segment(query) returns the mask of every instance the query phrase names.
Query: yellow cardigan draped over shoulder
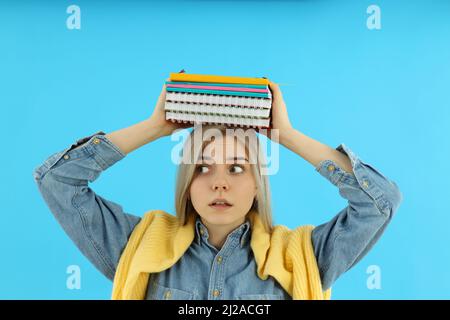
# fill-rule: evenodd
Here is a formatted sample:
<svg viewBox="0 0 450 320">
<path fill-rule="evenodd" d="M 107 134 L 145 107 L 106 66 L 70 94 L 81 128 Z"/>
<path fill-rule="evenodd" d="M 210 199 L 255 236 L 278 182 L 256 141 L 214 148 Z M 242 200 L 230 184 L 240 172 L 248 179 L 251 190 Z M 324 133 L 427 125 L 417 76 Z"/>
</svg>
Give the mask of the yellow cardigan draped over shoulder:
<svg viewBox="0 0 450 320">
<path fill-rule="evenodd" d="M 134 229 L 122 254 L 116 271 L 113 284 L 112 299 L 145 299 L 148 281 L 150 273 L 157 273 L 169 268 L 179 260 L 195 238 L 195 217 L 191 216 L 183 227 L 180 223 L 178 218 L 162 210 L 152 210 L 147 212 Z M 251 245 L 257 265 L 257 276 L 265 281 L 269 275 L 275 278 L 294 300 L 316 300 L 331 299 L 331 288 L 322 292 L 320 276 L 312 244 L 311 235 L 314 226 L 309 225 L 301 226 L 291 230 L 282 225 L 276 226 L 271 234 L 266 231 L 256 211 L 252 210 L 248 215 L 251 225 Z"/>
</svg>

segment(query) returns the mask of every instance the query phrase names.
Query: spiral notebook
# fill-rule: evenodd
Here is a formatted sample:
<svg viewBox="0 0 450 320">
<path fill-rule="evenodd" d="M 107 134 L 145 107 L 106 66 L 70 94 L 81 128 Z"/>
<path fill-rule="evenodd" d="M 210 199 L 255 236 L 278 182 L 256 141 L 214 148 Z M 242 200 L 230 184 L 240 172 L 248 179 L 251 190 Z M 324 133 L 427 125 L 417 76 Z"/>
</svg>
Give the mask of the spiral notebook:
<svg viewBox="0 0 450 320">
<path fill-rule="evenodd" d="M 270 127 L 270 120 L 272 97 L 269 87 L 269 80 L 265 78 L 257 78 L 195 74 L 177 73 L 170 73 L 170 81 L 166 81 L 166 98 L 165 105 L 166 119 L 175 122 L 182 123 L 223 124 L 240 127 L 266 128 Z"/>
</svg>

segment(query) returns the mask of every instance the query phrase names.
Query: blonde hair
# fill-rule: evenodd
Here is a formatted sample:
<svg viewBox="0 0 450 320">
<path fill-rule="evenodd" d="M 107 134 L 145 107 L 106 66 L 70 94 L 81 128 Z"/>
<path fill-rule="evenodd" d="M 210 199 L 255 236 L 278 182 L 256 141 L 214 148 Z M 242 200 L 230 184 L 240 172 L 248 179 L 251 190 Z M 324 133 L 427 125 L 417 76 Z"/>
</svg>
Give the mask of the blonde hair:
<svg viewBox="0 0 450 320">
<path fill-rule="evenodd" d="M 176 182 L 175 203 L 175 207 L 176 215 L 182 225 L 186 224 L 189 217 L 197 214 L 188 196 L 191 184 L 195 173 L 196 163 L 195 159 L 199 159 L 205 147 L 211 142 L 210 136 L 219 133 L 224 136 L 228 133 L 232 132 L 234 138 L 242 142 L 250 158 L 250 165 L 255 181 L 257 189 L 256 196 L 250 210 L 255 210 L 259 216 L 267 232 L 271 233 L 273 228 L 269 182 L 267 175 L 262 173 L 261 162 L 266 163 L 264 154 L 260 145 L 260 141 L 256 134 L 255 130 L 250 128 L 245 130 L 245 135 L 242 135 L 243 129 L 236 129 L 230 128 L 224 125 L 196 125 L 187 138 L 183 146 L 181 158 L 185 159 L 178 166 Z M 245 143 L 245 136 L 249 137 L 250 143 Z M 201 139 L 201 143 L 194 143 Z"/>
</svg>

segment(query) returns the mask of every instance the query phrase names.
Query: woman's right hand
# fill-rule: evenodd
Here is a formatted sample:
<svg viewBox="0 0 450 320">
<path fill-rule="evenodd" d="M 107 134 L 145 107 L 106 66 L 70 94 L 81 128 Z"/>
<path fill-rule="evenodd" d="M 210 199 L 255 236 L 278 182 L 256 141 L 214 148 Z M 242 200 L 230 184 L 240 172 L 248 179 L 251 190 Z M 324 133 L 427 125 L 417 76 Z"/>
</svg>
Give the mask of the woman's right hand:
<svg viewBox="0 0 450 320">
<path fill-rule="evenodd" d="M 167 136 L 177 129 L 188 128 L 194 125 L 191 123 L 181 123 L 171 122 L 170 120 L 166 120 L 165 109 L 164 110 L 166 95 L 166 86 L 164 83 L 162 90 L 160 94 L 153 112 L 149 119 L 153 125 L 159 128 L 161 136 Z M 171 81 L 168 78 L 167 81 Z"/>
</svg>

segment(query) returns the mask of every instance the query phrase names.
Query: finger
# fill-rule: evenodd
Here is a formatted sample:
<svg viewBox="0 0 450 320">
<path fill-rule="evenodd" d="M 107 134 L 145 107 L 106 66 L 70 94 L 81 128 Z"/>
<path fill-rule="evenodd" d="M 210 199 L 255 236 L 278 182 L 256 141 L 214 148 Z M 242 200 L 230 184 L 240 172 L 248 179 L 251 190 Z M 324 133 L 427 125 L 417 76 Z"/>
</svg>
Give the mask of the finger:
<svg viewBox="0 0 450 320">
<path fill-rule="evenodd" d="M 163 86 L 163 90 L 166 90 L 166 83 L 164 82 Z M 170 78 L 168 78 L 164 81 L 170 81 Z"/>
<path fill-rule="evenodd" d="M 279 88 L 278 84 L 275 83 L 271 81 L 269 83 L 270 88 L 274 90 L 279 90 Z"/>
<path fill-rule="evenodd" d="M 271 91 L 274 96 L 278 96 L 280 95 L 280 91 L 279 87 L 276 83 L 270 82 L 269 85 Z"/>
</svg>

